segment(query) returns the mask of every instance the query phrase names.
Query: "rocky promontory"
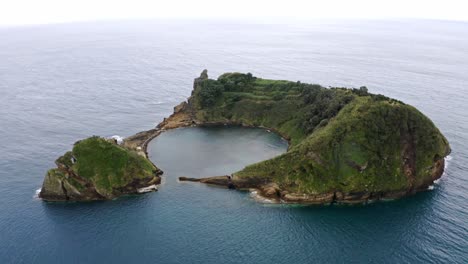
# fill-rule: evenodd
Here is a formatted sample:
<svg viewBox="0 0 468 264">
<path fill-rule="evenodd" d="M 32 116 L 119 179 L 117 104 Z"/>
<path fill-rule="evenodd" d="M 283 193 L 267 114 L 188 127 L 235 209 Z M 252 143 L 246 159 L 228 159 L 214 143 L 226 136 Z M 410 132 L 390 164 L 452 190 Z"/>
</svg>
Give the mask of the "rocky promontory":
<svg viewBox="0 0 468 264">
<path fill-rule="evenodd" d="M 102 200 L 112 199 L 125 194 L 133 194 L 156 190 L 156 185 L 160 183 L 160 175 L 162 172 L 156 167 L 144 156 L 132 150 L 119 146 L 113 139 L 106 139 L 95 136 L 75 143 L 72 151 L 67 152 L 56 160 L 57 167 L 49 170 L 45 177 L 39 197 L 47 201 L 79 201 Z"/>
<path fill-rule="evenodd" d="M 400 198 L 426 189 L 444 173 L 445 157 L 451 152 L 448 142 L 431 120 L 415 108 L 400 101 L 378 94 L 369 93 L 366 87 L 348 89 L 339 87 L 326 88 L 315 84 L 256 78 L 250 74 L 234 73 L 223 74 L 216 80 L 209 78 L 205 72 L 195 80 L 192 95 L 176 113 L 190 119 L 186 124 L 207 125 L 225 124 L 269 128 L 289 140 L 290 146 L 286 153 L 275 158 L 251 165 L 229 176 L 209 177 L 200 180 L 183 178 L 179 179 L 225 186 L 238 189 L 256 189 L 258 194 L 278 202 L 318 204 L 335 203 L 360 203 L 376 200 Z"/>
</svg>

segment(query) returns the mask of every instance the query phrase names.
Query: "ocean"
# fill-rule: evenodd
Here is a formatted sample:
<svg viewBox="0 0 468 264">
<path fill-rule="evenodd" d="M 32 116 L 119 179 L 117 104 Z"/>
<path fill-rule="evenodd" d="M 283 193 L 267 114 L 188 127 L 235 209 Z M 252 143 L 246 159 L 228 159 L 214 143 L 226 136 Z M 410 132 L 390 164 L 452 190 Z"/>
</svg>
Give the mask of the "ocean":
<svg viewBox="0 0 468 264">
<path fill-rule="evenodd" d="M 430 20 L 339 20 L 265 22 L 144 20 L 58 24 L 0 28 L 0 263 L 354 263 L 467 263 L 468 254 L 468 23 Z M 75 141 L 92 135 L 124 137 L 151 128 L 172 113 L 173 107 L 190 95 L 194 78 L 205 68 L 212 79 L 225 72 L 250 72 L 255 76 L 320 84 L 324 86 L 367 87 L 371 93 L 381 93 L 417 107 L 435 123 L 450 142 L 452 149 L 444 176 L 428 191 L 396 201 L 380 202 L 364 206 L 307 206 L 259 204 L 249 193 L 222 189 L 195 183 L 178 183 L 178 176 L 199 177 L 229 173 L 251 163 L 275 156 L 286 150 L 286 143 L 276 135 L 260 129 L 179 129 L 165 133 L 151 142 L 149 148 L 150 158 L 166 172 L 158 192 L 120 198 L 112 201 L 83 203 L 46 203 L 35 197 L 46 171 L 53 166 L 56 158 L 71 148 Z"/>
</svg>

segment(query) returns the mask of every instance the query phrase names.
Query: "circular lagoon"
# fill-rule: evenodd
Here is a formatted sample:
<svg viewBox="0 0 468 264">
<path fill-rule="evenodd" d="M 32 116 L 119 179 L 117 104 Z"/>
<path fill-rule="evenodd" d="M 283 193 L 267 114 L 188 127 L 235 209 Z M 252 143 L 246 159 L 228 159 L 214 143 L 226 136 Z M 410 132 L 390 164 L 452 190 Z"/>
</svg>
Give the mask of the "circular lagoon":
<svg viewBox="0 0 468 264">
<path fill-rule="evenodd" d="M 252 163 L 271 158 L 287 151 L 288 143 L 278 135 L 262 129 L 235 127 L 191 127 L 167 131 L 150 142 L 148 149 L 149 158 L 164 171 L 163 180 L 158 192 L 148 195 L 143 217 L 147 232 L 140 246 L 150 246 L 154 249 L 147 253 L 164 262 L 173 263 L 287 263 L 340 262 L 349 259 L 359 262 L 379 261 L 386 258 L 395 259 L 394 251 L 404 255 L 409 262 L 431 262 L 430 257 L 439 246 L 433 244 L 431 229 L 440 227 L 438 223 L 432 222 L 429 217 L 435 213 L 431 205 L 440 193 L 424 192 L 408 198 L 390 202 L 383 202 L 362 206 L 307 206 L 278 204 L 274 205 L 258 203 L 248 193 L 191 182 L 179 182 L 178 177 L 183 176 L 195 178 L 231 174 Z M 416 236 L 420 240 L 416 248 L 413 243 Z"/>
<path fill-rule="evenodd" d="M 247 165 L 274 157 L 287 151 L 288 146 L 288 142 L 276 134 L 264 129 L 256 128 L 251 128 L 224 126 L 222 127 L 197 127 L 181 128 L 165 132 L 150 142 L 148 148 L 148 155 L 151 161 L 164 171 L 163 178 L 163 184 L 160 189 L 164 192 L 164 189 L 170 189 L 180 187 L 177 179 L 181 176 L 192 177 L 196 178 L 231 174 L 242 169 Z"/>
</svg>

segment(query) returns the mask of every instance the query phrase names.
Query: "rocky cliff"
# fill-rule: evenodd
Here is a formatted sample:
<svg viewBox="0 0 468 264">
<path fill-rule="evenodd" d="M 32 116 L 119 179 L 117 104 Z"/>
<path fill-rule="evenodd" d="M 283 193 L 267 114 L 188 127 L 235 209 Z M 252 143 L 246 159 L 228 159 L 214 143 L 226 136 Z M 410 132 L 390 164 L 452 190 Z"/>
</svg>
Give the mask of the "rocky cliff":
<svg viewBox="0 0 468 264">
<path fill-rule="evenodd" d="M 131 194 L 143 192 L 156 189 L 156 185 L 160 183 L 160 178 L 159 176 L 162 172 L 151 163 L 147 158 L 136 152 L 125 148 L 118 145 L 115 141 L 98 137 L 95 136 L 75 143 L 72 151 L 67 152 L 56 160 L 57 168 L 51 169 L 46 174 L 39 197 L 48 201 L 78 201 L 101 200 L 112 199 L 125 194 Z"/>
<path fill-rule="evenodd" d="M 206 178 L 200 182 L 229 186 L 235 186 L 240 189 L 255 188 L 263 195 L 276 200 L 291 203 L 330 203 L 335 202 L 350 203 L 374 200 L 399 198 L 425 189 L 443 174 L 444 166 L 444 157 L 449 154 L 450 148 L 447 141 L 430 119 L 413 107 L 397 100 L 383 96 L 369 93 L 365 86 L 358 89 L 334 88 L 325 88 L 319 85 L 256 78 L 250 74 L 232 73 L 223 74 L 216 80 L 209 79 L 205 71 L 200 78 L 195 79 L 192 95 L 181 111 L 192 118 L 191 122 L 199 125 L 214 124 L 236 124 L 246 126 L 266 127 L 279 133 L 290 141 L 291 145 L 287 153 L 275 158 L 249 166 L 229 177 Z"/>
<path fill-rule="evenodd" d="M 48 171 L 40 195 L 44 200 L 92 200 L 111 199 L 123 194 L 135 193 L 160 182 L 159 176 L 162 172 L 147 159 L 146 149 L 149 141 L 169 129 L 187 126 L 221 125 L 225 124 L 269 128 L 290 141 L 290 147 L 286 153 L 275 158 L 254 164 L 230 175 L 198 179 L 183 177 L 179 179 L 240 189 L 257 189 L 259 194 L 279 202 L 324 204 L 329 203 L 360 203 L 375 200 L 399 198 L 426 189 L 443 174 L 445 157 L 450 153 L 449 143 L 429 118 L 412 106 L 386 96 L 369 93 L 366 87 L 349 89 L 338 87 L 326 88 L 316 84 L 256 78 L 249 73 L 225 73 L 215 80 L 209 78 L 206 70 L 195 80 L 192 93 L 188 100 L 174 107 L 174 113 L 151 130 L 140 132 L 125 139 L 121 147 L 97 136 L 76 143 L 72 151 L 56 160 L 57 168 Z"/>
</svg>

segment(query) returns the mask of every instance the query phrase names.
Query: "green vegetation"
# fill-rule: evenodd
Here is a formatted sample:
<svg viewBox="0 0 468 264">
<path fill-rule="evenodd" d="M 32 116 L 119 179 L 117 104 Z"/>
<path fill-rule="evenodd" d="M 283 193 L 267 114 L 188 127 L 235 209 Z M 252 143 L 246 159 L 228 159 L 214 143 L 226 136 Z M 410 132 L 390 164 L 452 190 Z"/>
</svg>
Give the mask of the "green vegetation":
<svg viewBox="0 0 468 264">
<path fill-rule="evenodd" d="M 310 201 L 366 200 L 372 195 L 379 197 L 397 197 L 426 187 L 443 174 L 443 158 L 451 151 L 446 139 L 429 119 L 413 107 L 382 95 L 371 94 L 366 87 L 348 89 L 339 87 L 327 88 L 314 84 L 257 78 L 251 74 L 227 73 L 220 76 L 217 80 L 209 79 L 205 70 L 200 77 L 196 79 L 193 94 L 177 113 L 183 115 L 181 125 L 217 123 L 224 123 L 266 127 L 274 130 L 290 140 L 290 148 L 286 153 L 272 159 L 253 164 L 234 174 L 233 183 L 243 187 L 270 188 L 268 193 L 291 197 L 293 202 L 304 194 L 310 194 Z M 47 200 L 90 200 L 109 199 L 125 193 L 135 193 L 139 188 L 158 183 L 160 171 L 148 159 L 129 149 L 120 146 L 111 141 L 96 136 L 75 143 L 73 150 L 66 153 L 56 161 L 58 168 L 49 170 L 45 178 L 40 196 Z"/>
<path fill-rule="evenodd" d="M 146 186 L 148 182 L 152 181 L 159 171 L 149 160 L 133 151 L 124 148 L 109 140 L 95 136 L 76 142 L 72 151 L 67 152 L 56 160 L 57 168 L 49 170 L 43 185 L 41 193 L 43 198 L 53 200 L 62 200 L 75 199 L 92 200 L 105 198 L 109 199 L 126 192 L 136 192 L 136 188 Z"/>
<path fill-rule="evenodd" d="M 235 123 L 252 126 L 261 126 L 274 129 L 291 140 L 291 146 L 287 153 L 273 159 L 251 165 L 234 174 L 238 178 L 253 178 L 278 183 L 281 189 L 299 193 L 315 194 L 336 191 L 348 193 L 359 192 L 393 192 L 415 188 L 422 186 L 431 180 L 434 163 L 447 155 L 450 150 L 447 140 L 427 117 L 414 108 L 399 101 L 380 95 L 370 94 L 365 86 L 358 89 L 334 88 L 325 88 L 319 85 L 298 82 L 267 80 L 254 77 L 250 74 L 229 73 L 221 75 L 217 80 L 204 79 L 195 88 L 194 95 L 190 101 L 195 110 L 196 119 L 201 122 Z"/>
<path fill-rule="evenodd" d="M 152 177 L 156 169 L 152 163 L 147 159 L 139 155 L 135 152 L 127 150 L 100 137 L 94 136 L 76 143 L 73 149 L 72 153 L 76 160 L 72 167 L 73 171 L 82 177 L 92 181 L 95 185 L 99 193 L 104 193 L 108 194 L 112 193 L 113 188 L 125 186 L 134 180 Z"/>
</svg>

